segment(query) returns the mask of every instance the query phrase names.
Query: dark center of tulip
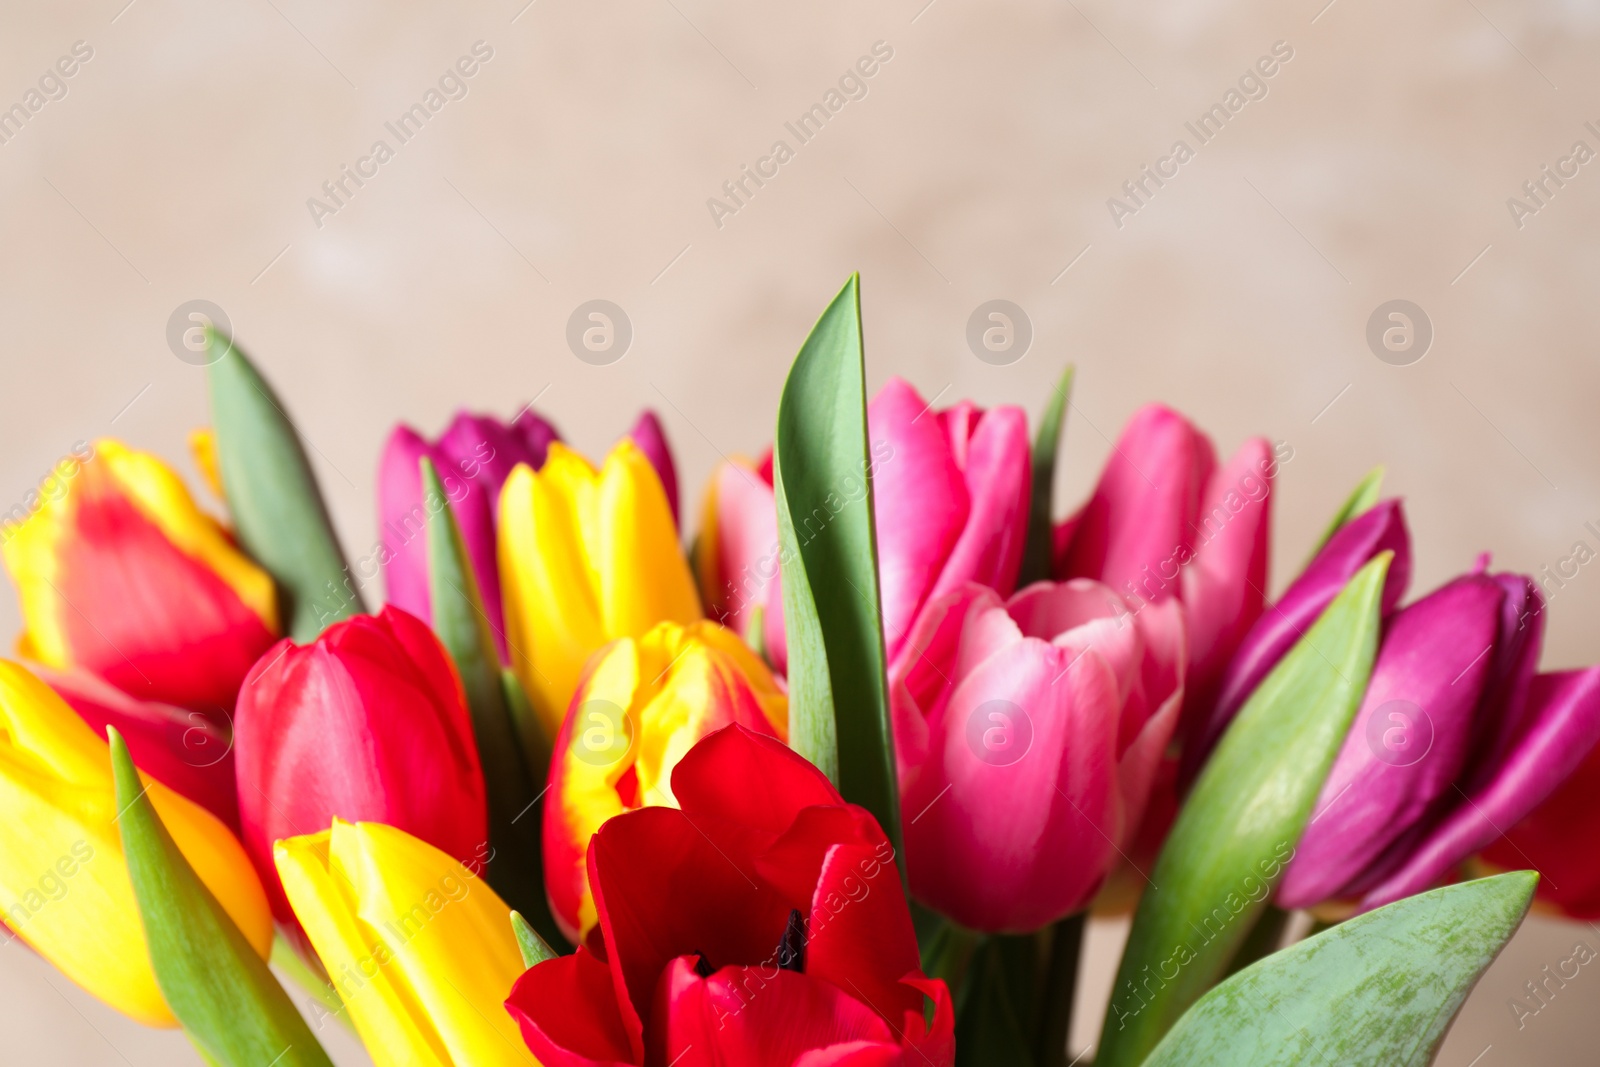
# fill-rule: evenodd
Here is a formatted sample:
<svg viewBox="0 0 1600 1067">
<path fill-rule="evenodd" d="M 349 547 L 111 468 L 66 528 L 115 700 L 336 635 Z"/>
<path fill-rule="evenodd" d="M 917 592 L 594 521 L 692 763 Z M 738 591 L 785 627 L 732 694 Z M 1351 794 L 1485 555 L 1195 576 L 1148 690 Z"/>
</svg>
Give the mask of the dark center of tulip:
<svg viewBox="0 0 1600 1067">
<path fill-rule="evenodd" d="M 776 953 L 777 962 L 781 969 L 803 973 L 805 967 L 806 928 L 804 919 L 798 909 L 791 909 L 785 930 L 780 940 Z"/>
<path fill-rule="evenodd" d="M 696 951 L 695 955 L 696 957 L 695 968 L 696 974 L 703 979 L 708 979 L 715 974 L 715 969 L 704 953 Z"/>
</svg>

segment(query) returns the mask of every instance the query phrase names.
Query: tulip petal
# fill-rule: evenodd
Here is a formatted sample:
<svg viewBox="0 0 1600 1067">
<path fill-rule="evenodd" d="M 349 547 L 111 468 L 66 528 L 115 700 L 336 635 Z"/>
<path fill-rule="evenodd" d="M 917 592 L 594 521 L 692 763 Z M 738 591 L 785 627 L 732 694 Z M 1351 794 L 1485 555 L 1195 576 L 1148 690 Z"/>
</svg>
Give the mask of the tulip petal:
<svg viewBox="0 0 1600 1067">
<path fill-rule="evenodd" d="M 671 449 L 656 413 L 649 409 L 644 409 L 635 423 L 628 436 L 647 458 L 656 472 L 664 492 L 675 524 L 679 522 L 679 491 L 677 477 Z"/>
<path fill-rule="evenodd" d="M 869 436 L 875 447 L 884 446 L 888 456 L 874 470 L 874 496 L 886 651 L 891 663 L 906 640 L 917 611 L 932 593 L 946 563 L 960 539 L 969 514 L 967 481 L 952 455 L 939 418 L 925 417 L 930 407 L 904 379 L 891 378 L 868 405 Z"/>
<path fill-rule="evenodd" d="M 1080 516 L 1073 539 L 1056 578 L 1092 577 L 1120 592 L 1157 600 L 1177 594 L 1176 578 L 1183 551 L 1192 543 L 1202 495 L 1215 465 L 1214 450 L 1209 440 L 1180 414 L 1160 404 L 1148 404 L 1133 415 L 1117 441 L 1093 495 Z"/>
<path fill-rule="evenodd" d="M 740 727 L 729 727 L 709 735 L 684 756 L 672 773 L 672 789 L 682 810 L 698 826 L 728 820 L 730 812 L 737 812 L 743 840 L 719 837 L 716 844 L 734 856 L 737 863 L 753 862 L 754 855 L 765 850 L 793 824 L 803 810 L 814 805 L 843 805 L 841 796 L 815 766 L 773 739 L 762 737 Z"/>
<path fill-rule="evenodd" d="M 745 634 L 753 610 L 767 601 L 769 585 L 777 579 L 779 554 L 775 504 L 771 484 L 760 479 L 753 466 L 737 458 L 718 466 L 713 475 L 698 546 L 701 593 L 709 611 L 737 634 Z"/>
<path fill-rule="evenodd" d="M 985 930 L 1033 930 L 1084 904 L 1108 868 L 1123 830 L 1120 796 L 1116 786 L 1117 681 L 1106 661 L 1093 650 L 1078 655 L 1027 637 L 999 650 L 957 683 L 932 746 L 942 774 L 919 777 L 917 794 L 906 796 L 908 868 L 914 895 L 964 925 Z M 984 744 L 986 722 L 1010 744 L 1030 732 L 1032 738 L 1020 757 Z"/>
<path fill-rule="evenodd" d="M 506 1009 L 518 1023 L 525 1043 L 544 1067 L 630 1067 L 638 1062 L 623 1020 L 618 1013 L 610 968 L 585 947 L 579 947 L 575 955 L 558 957 L 532 967 L 517 980 L 506 1001 Z"/>
<path fill-rule="evenodd" d="M 961 468 L 969 508 L 964 525 L 924 603 L 956 589 L 965 582 L 972 581 L 994 588 L 1003 596 L 1009 596 L 1015 587 L 1025 541 L 1031 484 L 1031 458 L 1025 415 L 1020 408 L 1005 406 L 983 413 L 959 451 L 952 448 Z"/>
<path fill-rule="evenodd" d="M 864 1044 L 886 1046 L 898 1055 L 898 1042 L 881 1016 L 844 989 L 801 973 L 771 967 L 722 967 L 705 979 L 696 974 L 693 954 L 676 959 L 663 974 L 660 1000 L 665 1018 L 659 1053 L 650 1062 L 675 1063 L 682 1067 L 718 1067 L 735 1064 L 751 1067 L 789 1067 L 800 1062 L 825 1064 L 871 1062 L 836 1058 L 846 1051 L 858 1052 Z M 802 1055 L 827 1051 L 828 1057 L 801 1061 Z"/>
<path fill-rule="evenodd" d="M 763 959 L 774 950 L 786 927 L 791 906 L 778 893 L 756 880 L 753 870 L 725 854 L 683 811 L 649 806 L 608 822 L 591 840 L 588 863 L 604 943 L 625 1028 L 636 1051 L 642 1053 L 643 1020 L 652 1003 L 658 974 L 676 957 L 702 953 L 714 964 Z M 660 883 L 661 872 L 675 872 L 683 881 L 682 888 Z M 642 879 L 652 887 L 649 893 L 637 891 Z"/>
<path fill-rule="evenodd" d="M 1188 678 L 1190 715 L 1208 707 L 1225 668 L 1248 631 L 1262 614 L 1268 577 L 1272 475 L 1276 465 L 1271 446 L 1264 438 L 1254 438 L 1242 445 L 1229 462 L 1212 476 L 1197 526 L 1195 559 L 1182 571 L 1182 598 L 1187 616 L 1191 660 Z"/>
<path fill-rule="evenodd" d="M 1341 527 L 1279 600 L 1266 611 L 1246 635 L 1223 674 L 1215 705 L 1209 712 L 1200 709 L 1193 741 L 1187 743 L 1184 755 L 1184 777 L 1191 780 L 1241 706 L 1283 656 L 1301 638 L 1359 569 L 1385 549 L 1394 553 L 1383 591 L 1382 611 L 1386 617 L 1404 593 L 1411 573 L 1410 539 L 1399 500 L 1391 500 L 1379 504 Z"/>
<path fill-rule="evenodd" d="M 1463 859 L 1498 838 L 1544 801 L 1579 765 L 1600 740 L 1600 666 L 1584 669 L 1535 675 L 1529 691 L 1527 722 L 1486 784 L 1471 793 L 1412 853 L 1402 867 L 1361 899 L 1362 910 L 1371 909 L 1425 889 Z"/>
<path fill-rule="evenodd" d="M 1457 779 L 1466 758 L 1476 710 L 1487 678 L 1503 597 L 1499 584 L 1482 575 L 1468 575 L 1447 585 L 1398 613 L 1391 621 L 1360 708 L 1316 802 L 1315 811 L 1277 893 L 1280 908 L 1307 908 L 1337 895 L 1402 834 L 1418 822 Z M 1420 754 L 1389 745 L 1386 730 L 1396 734 L 1396 746 L 1428 744 Z"/>
</svg>

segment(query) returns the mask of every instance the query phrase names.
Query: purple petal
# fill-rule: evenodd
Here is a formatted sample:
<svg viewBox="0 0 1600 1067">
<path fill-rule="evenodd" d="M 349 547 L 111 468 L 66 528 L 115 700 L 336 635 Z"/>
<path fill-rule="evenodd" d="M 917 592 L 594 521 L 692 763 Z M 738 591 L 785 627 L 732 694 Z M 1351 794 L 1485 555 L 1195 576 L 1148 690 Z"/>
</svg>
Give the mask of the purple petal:
<svg viewBox="0 0 1600 1067">
<path fill-rule="evenodd" d="M 1426 889 L 1458 863 L 1499 837 L 1540 804 L 1573 772 L 1600 739 L 1600 666 L 1535 675 L 1529 688 L 1525 728 L 1485 786 L 1464 796 L 1465 802 L 1455 809 L 1392 876 L 1363 896 L 1360 908 L 1367 911 Z"/>
<path fill-rule="evenodd" d="M 1395 608 L 1409 581 L 1411 566 L 1410 541 L 1399 499 L 1381 502 L 1340 528 L 1275 605 L 1268 609 L 1246 635 L 1224 673 L 1216 704 L 1208 716 L 1200 720 L 1204 725 L 1185 748 L 1184 780 L 1191 780 L 1240 707 L 1287 651 L 1300 639 L 1358 570 L 1384 549 L 1395 553 L 1387 577 L 1381 606 L 1385 616 Z"/>
<path fill-rule="evenodd" d="M 1528 688 L 1536 672 L 1542 646 L 1544 601 L 1532 579 L 1523 575 L 1506 573 L 1490 575 L 1505 591 L 1490 680 L 1482 702 L 1469 765 L 1462 778 L 1463 788 L 1469 793 L 1486 784 L 1514 738 L 1521 733 L 1526 721 Z"/>
<path fill-rule="evenodd" d="M 541 469 L 545 462 L 549 445 L 563 439 L 554 425 L 533 411 L 532 406 L 525 406 L 512 421 L 511 428 L 521 439 L 526 450 L 527 462 L 536 470 Z"/>
<path fill-rule="evenodd" d="M 385 551 L 382 556 L 387 601 L 425 621 L 431 621 L 426 544 L 426 513 L 421 507 L 421 482 L 419 461 L 424 455 L 439 461 L 434 449 L 411 427 L 400 423 L 391 433 L 380 460 L 378 501 L 381 539 Z"/>
<path fill-rule="evenodd" d="M 679 519 L 678 486 L 673 457 L 663 429 L 655 413 L 649 409 L 645 409 L 628 435 L 647 457 L 656 471 L 666 495 L 675 523 Z"/>
<path fill-rule="evenodd" d="M 1280 907 L 1307 907 L 1336 896 L 1408 829 L 1424 818 L 1457 778 L 1466 759 L 1497 636 L 1503 591 L 1499 583 L 1483 575 L 1465 575 L 1396 614 L 1385 636 L 1362 704 L 1314 807 L 1314 813 L 1278 893 Z"/>
</svg>

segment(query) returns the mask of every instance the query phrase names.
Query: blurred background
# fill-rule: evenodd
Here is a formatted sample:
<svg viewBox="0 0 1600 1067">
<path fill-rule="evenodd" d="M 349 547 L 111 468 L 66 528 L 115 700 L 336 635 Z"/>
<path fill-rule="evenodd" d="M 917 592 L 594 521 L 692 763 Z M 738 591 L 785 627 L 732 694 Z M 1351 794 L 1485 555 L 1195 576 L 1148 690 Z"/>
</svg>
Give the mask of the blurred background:
<svg viewBox="0 0 1600 1067">
<path fill-rule="evenodd" d="M 1423 0 L 1399 7 L 1362 0 L 1157 0 L 1141 6 L 1094 0 L 826 0 L 800 5 L 687 0 L 489 0 L 447 5 L 290 0 L 109 0 L 8 6 L 0 16 L 0 109 L 0 177 L 0 294 L 5 388 L 0 390 L 0 512 L 19 502 L 77 442 L 112 435 L 170 458 L 198 485 L 184 436 L 207 419 L 203 373 L 169 337 L 199 299 L 215 305 L 293 411 L 351 556 L 375 543 L 375 461 L 396 419 L 436 434 L 459 406 L 508 416 L 532 399 L 582 450 L 598 455 L 648 405 L 666 421 L 691 509 L 719 457 L 766 446 L 785 369 L 813 320 L 851 271 L 861 271 L 870 388 L 901 374 L 931 399 L 1024 404 L 1035 417 L 1065 362 L 1079 367 L 1056 494 L 1074 506 L 1088 491 L 1123 420 L 1152 398 L 1180 407 L 1228 452 L 1253 433 L 1293 446 L 1277 484 L 1274 590 L 1282 587 L 1348 489 L 1379 462 L 1409 508 L 1423 592 L 1492 550 L 1497 565 L 1546 577 L 1600 521 L 1600 362 L 1600 242 L 1600 7 L 1577 0 Z M 1592 1057 L 1600 978 L 1580 977 L 1520 1030 L 1507 1000 L 1579 942 L 1600 948 L 1600 930 L 1534 917 L 1479 986 L 1438 1062 L 1452 1067 L 1571 1063 Z M 14 944 L 0 950 L 0 1037 L 7 1062 L 97 1065 L 199 1063 L 179 1034 L 140 1030 Z M 1552 584 L 1545 669 L 1600 659 L 1600 578 L 1583 570 Z M 1123 927 L 1096 923 L 1074 1047 L 1093 1042 Z M 627 325 L 603 359 L 569 346 L 569 321 L 593 300 L 611 301 Z M 993 299 L 1015 304 L 1010 348 L 969 344 L 969 319 Z M 7 645 L 19 626 L 9 597 L 0 613 Z M 335 1035 L 341 1064 L 366 1062 Z"/>
</svg>

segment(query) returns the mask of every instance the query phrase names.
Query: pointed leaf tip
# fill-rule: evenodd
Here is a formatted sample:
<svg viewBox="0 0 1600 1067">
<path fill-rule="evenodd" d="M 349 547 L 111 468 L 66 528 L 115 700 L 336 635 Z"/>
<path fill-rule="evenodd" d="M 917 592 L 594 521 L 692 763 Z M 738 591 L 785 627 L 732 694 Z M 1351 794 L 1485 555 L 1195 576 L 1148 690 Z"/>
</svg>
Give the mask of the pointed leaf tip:
<svg viewBox="0 0 1600 1067">
<path fill-rule="evenodd" d="M 529 968 L 556 957 L 558 955 L 518 911 L 511 911 L 510 916 L 512 926 L 525 966 Z"/>
</svg>

